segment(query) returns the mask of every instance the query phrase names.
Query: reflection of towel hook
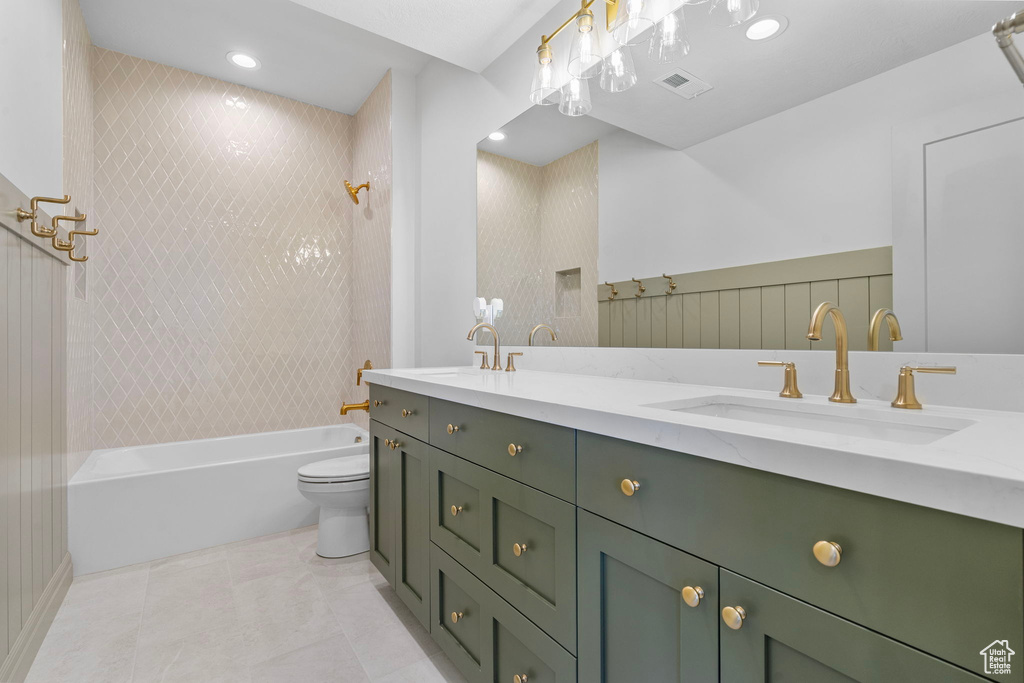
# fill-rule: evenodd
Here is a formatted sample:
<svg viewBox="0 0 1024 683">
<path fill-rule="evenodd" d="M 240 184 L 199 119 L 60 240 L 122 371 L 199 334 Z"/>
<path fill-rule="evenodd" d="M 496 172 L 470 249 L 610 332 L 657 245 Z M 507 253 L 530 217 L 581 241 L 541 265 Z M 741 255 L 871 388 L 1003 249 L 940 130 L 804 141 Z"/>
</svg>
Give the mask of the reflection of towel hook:
<svg viewBox="0 0 1024 683">
<path fill-rule="evenodd" d="M 635 278 L 631 278 L 632 281 L 638 284 L 638 292 L 633 296 L 640 298 L 645 291 L 646 291 L 646 287 L 643 285 L 642 281 Z"/>
<path fill-rule="evenodd" d="M 611 293 L 607 300 L 613 300 L 618 295 L 618 291 L 614 288 L 616 287 L 611 283 L 606 281 L 604 284 L 611 288 Z"/>
<path fill-rule="evenodd" d="M 663 278 L 670 280 L 668 285 L 669 289 L 664 293 L 668 294 L 672 294 L 673 290 L 677 287 L 677 283 L 674 282 L 672 278 L 666 274 L 663 274 Z"/>
</svg>

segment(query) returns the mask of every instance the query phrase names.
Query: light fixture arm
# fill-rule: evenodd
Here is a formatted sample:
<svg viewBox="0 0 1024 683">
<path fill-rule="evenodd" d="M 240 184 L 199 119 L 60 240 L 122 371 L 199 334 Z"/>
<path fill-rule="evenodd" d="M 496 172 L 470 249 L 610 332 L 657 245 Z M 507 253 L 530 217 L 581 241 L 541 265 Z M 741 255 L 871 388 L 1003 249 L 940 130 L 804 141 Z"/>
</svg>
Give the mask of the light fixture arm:
<svg viewBox="0 0 1024 683">
<path fill-rule="evenodd" d="M 1024 84 L 1024 58 L 1015 45 L 1013 39 L 1014 34 L 1024 32 L 1024 9 L 998 22 L 993 28 L 993 33 L 996 37 L 998 46 L 1002 49 L 1008 61 L 1020 80 Z"/>
<path fill-rule="evenodd" d="M 596 0 L 582 0 L 581 5 L 581 9 L 579 10 L 571 16 L 553 32 L 549 35 L 542 35 L 541 47 L 545 46 L 581 15 L 584 11 L 589 9 L 593 5 Z"/>
</svg>

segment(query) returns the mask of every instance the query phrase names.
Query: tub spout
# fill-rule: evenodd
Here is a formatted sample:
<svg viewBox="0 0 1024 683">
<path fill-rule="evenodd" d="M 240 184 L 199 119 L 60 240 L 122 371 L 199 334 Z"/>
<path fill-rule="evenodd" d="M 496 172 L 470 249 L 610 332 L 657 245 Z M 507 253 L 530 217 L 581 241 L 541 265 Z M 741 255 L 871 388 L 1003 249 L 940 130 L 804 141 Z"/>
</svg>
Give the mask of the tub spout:
<svg viewBox="0 0 1024 683">
<path fill-rule="evenodd" d="M 340 414 L 343 416 L 353 411 L 362 410 L 369 412 L 369 399 L 368 399 L 360 403 L 354 404 L 343 404 L 340 410 Z"/>
</svg>

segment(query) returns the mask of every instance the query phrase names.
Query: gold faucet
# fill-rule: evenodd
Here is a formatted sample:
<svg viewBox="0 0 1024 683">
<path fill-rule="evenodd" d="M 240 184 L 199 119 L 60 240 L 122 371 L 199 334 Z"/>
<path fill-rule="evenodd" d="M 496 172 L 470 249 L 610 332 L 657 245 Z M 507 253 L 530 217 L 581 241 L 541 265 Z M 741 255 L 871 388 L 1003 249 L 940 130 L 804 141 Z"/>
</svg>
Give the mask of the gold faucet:
<svg viewBox="0 0 1024 683">
<path fill-rule="evenodd" d="M 340 410 L 340 415 L 344 416 L 353 411 L 362 410 L 369 412 L 369 398 L 363 402 L 355 404 L 343 404 Z M 362 378 L 364 370 L 372 370 L 373 366 L 371 360 L 366 360 L 362 368 L 357 369 L 357 387 L 362 383 Z"/>
<path fill-rule="evenodd" d="M 856 399 L 852 395 L 850 391 L 850 380 L 848 358 L 848 333 L 845 319 L 839 307 L 827 301 L 820 304 L 812 315 L 807 335 L 808 340 L 820 342 L 824 321 L 827 315 L 831 317 L 835 328 L 836 346 L 836 357 L 835 388 L 828 401 L 843 403 L 856 403 Z"/>
<path fill-rule="evenodd" d="M 898 382 L 898 395 L 891 403 L 892 407 L 904 409 L 922 409 L 922 405 L 916 397 L 915 384 L 913 372 L 940 374 L 956 374 L 956 367 L 916 367 L 907 365 L 901 367 Z"/>
<path fill-rule="evenodd" d="M 501 370 L 502 368 L 500 364 L 500 343 L 498 331 L 492 325 L 485 323 L 478 323 L 472 328 L 467 336 L 467 340 L 472 341 L 476 332 L 482 328 L 488 329 L 491 332 L 494 339 L 494 362 L 490 370 Z"/>
<path fill-rule="evenodd" d="M 534 345 L 534 339 L 535 335 L 539 330 L 544 329 L 548 330 L 551 336 L 551 341 L 558 341 L 555 331 L 549 326 L 545 324 L 538 324 L 533 328 L 529 334 L 528 343 L 529 347 Z"/>
<path fill-rule="evenodd" d="M 898 341 L 902 340 L 901 330 L 899 322 L 893 311 L 887 308 L 880 308 L 873 315 L 870 325 L 868 341 L 868 347 L 870 351 L 878 351 L 879 339 L 883 320 L 888 323 L 890 341 Z"/>
</svg>

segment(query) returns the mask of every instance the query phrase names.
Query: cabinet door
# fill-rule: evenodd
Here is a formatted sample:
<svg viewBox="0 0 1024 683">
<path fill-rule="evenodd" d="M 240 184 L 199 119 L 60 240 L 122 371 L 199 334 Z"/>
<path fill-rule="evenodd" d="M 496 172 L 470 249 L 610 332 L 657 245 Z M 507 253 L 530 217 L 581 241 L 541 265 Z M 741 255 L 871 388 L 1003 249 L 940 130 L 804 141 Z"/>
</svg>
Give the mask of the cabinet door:
<svg viewBox="0 0 1024 683">
<path fill-rule="evenodd" d="M 389 447 L 392 453 L 392 474 L 395 528 L 394 571 L 394 586 L 398 595 L 427 629 L 430 608 L 429 595 L 429 480 L 428 449 L 427 444 L 396 433 Z"/>
<path fill-rule="evenodd" d="M 962 683 L 979 682 L 985 679 L 769 588 L 722 569 L 720 586 L 723 615 L 720 626 L 721 662 L 721 683 L 749 683 L 789 681 L 813 681 L 817 683 L 848 683 L 852 681 L 877 683 L 917 681 Z M 724 610 L 742 608 L 745 617 L 736 631 L 725 624 Z"/>
<path fill-rule="evenodd" d="M 579 680 L 597 683 L 631 683 L 635 681 L 684 682 L 718 681 L 718 568 L 694 557 L 592 514 L 578 510 Z M 682 591 L 686 586 L 703 593 L 695 607 L 684 602 Z"/>
<path fill-rule="evenodd" d="M 395 584 L 395 509 L 394 492 L 396 488 L 394 481 L 394 464 L 395 458 L 388 444 L 399 435 L 396 431 L 371 419 L 370 426 L 370 499 L 369 511 L 370 553 L 371 561 L 393 587 Z"/>
</svg>

